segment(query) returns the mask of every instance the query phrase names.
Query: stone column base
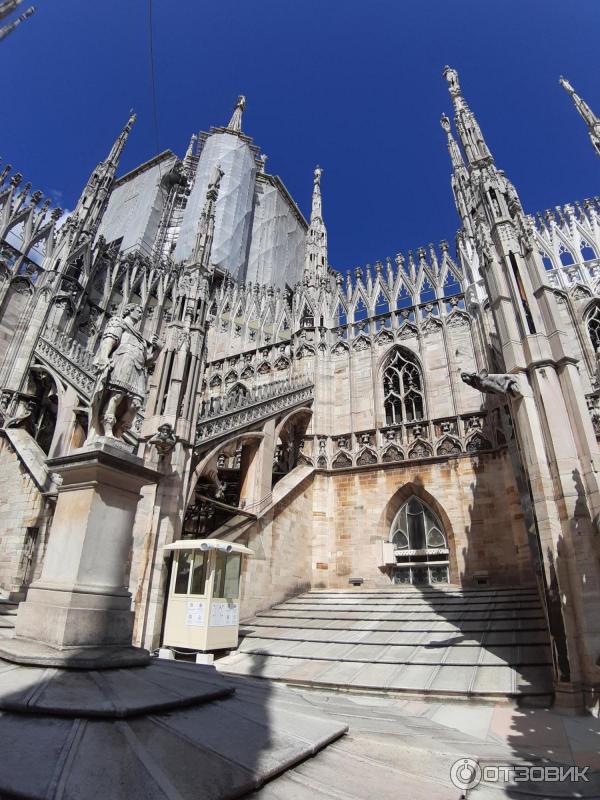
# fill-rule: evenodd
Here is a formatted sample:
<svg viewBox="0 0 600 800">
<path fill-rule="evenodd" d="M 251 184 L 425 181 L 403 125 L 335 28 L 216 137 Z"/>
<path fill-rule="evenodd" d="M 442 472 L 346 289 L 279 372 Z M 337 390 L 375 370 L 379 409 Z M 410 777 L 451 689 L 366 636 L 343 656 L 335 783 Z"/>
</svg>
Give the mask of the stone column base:
<svg viewBox="0 0 600 800">
<path fill-rule="evenodd" d="M 553 707 L 554 711 L 567 715 L 576 715 L 585 713 L 584 689 L 581 684 L 557 681 L 554 688 L 555 696 Z"/>
<path fill-rule="evenodd" d="M 148 665 L 150 661 L 150 653 L 143 648 L 118 646 L 107 646 L 101 647 L 95 646 L 83 647 L 79 646 L 53 647 L 41 642 L 20 637 L 0 641 L 0 658 L 15 663 L 43 667 L 56 667 L 70 669 L 105 669 Z"/>
</svg>

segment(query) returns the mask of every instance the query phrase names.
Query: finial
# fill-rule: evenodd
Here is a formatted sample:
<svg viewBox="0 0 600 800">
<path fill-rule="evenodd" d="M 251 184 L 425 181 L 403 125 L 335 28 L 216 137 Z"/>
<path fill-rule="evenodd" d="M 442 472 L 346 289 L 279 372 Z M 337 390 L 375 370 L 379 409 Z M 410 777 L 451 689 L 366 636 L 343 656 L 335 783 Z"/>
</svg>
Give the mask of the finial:
<svg viewBox="0 0 600 800">
<path fill-rule="evenodd" d="M 569 94 L 574 95 L 575 91 L 573 87 L 568 80 L 561 75 L 559 78 L 559 83 Z"/>
<path fill-rule="evenodd" d="M 322 204 L 320 184 L 321 177 L 323 170 L 317 165 L 314 171 L 314 177 L 312 198 L 311 211 L 311 223 L 317 219 L 322 220 Z"/>
<path fill-rule="evenodd" d="M 572 98 L 575 106 L 578 112 L 586 124 L 588 128 L 589 135 L 596 153 L 600 156 L 600 120 L 585 101 L 580 97 L 566 78 L 560 76 L 559 81 L 560 85 L 565 89 Z"/>
<path fill-rule="evenodd" d="M 453 98 L 461 96 L 461 90 L 459 80 L 458 72 L 454 69 L 447 65 L 444 69 L 443 74 L 448 84 L 450 93 Z"/>
<path fill-rule="evenodd" d="M 197 136 L 194 132 L 191 136 L 186 153 L 184 157 L 184 162 L 189 168 L 191 160 L 194 156 L 194 152 L 197 140 Z"/>
<path fill-rule="evenodd" d="M 266 161 L 268 160 L 268 156 L 265 154 L 261 154 L 259 159 L 260 161 L 260 165 L 259 170 L 261 173 L 265 173 L 266 165 Z"/>
<path fill-rule="evenodd" d="M 132 109 L 134 108 L 130 108 L 129 114 L 130 114 L 128 121 L 126 124 L 125 129 L 128 134 L 131 130 L 137 118 L 137 113 Z"/>
<path fill-rule="evenodd" d="M 234 132 L 242 132 L 242 116 L 245 109 L 246 99 L 244 95 L 239 95 L 237 101 L 233 114 L 227 126 L 227 129 Z"/>
</svg>

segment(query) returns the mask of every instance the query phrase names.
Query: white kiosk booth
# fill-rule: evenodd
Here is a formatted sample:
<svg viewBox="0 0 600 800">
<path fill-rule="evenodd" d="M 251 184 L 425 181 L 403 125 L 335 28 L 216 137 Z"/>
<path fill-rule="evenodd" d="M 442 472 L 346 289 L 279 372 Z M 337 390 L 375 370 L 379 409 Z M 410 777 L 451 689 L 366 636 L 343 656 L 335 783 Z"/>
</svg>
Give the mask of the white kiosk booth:
<svg viewBox="0 0 600 800">
<path fill-rule="evenodd" d="M 173 551 L 174 559 L 168 596 L 163 642 L 163 648 L 182 647 L 204 652 L 237 647 L 239 624 L 239 592 L 242 556 L 253 555 L 250 549 L 234 542 L 215 539 L 182 539 L 168 545 L 163 549 Z"/>
</svg>

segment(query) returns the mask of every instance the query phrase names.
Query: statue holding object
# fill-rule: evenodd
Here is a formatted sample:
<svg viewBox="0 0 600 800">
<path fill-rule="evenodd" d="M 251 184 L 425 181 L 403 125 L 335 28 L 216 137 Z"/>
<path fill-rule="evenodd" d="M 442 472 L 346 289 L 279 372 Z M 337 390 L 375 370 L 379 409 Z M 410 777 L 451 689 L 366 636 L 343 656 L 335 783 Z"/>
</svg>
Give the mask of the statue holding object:
<svg viewBox="0 0 600 800">
<path fill-rule="evenodd" d="M 122 315 L 111 318 L 104 332 L 94 364 L 98 370 L 90 404 L 90 429 L 87 442 L 91 442 L 101 436 L 122 439 L 123 433 L 129 430 L 138 411 L 143 407 L 147 392 L 147 369 L 156 360 L 161 346 L 156 335 L 149 344 L 138 330 L 143 311 L 140 305 L 128 303 L 122 311 Z"/>
</svg>

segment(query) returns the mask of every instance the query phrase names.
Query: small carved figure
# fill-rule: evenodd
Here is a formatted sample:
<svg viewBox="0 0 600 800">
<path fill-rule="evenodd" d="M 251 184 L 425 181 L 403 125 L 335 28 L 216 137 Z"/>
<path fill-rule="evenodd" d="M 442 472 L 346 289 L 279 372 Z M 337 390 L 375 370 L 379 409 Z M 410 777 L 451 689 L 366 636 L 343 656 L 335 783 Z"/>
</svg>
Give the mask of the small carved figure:
<svg viewBox="0 0 600 800">
<path fill-rule="evenodd" d="M 148 440 L 148 444 L 155 446 L 160 457 L 164 457 L 170 454 L 173 450 L 177 442 L 177 438 L 174 433 L 173 426 L 169 423 L 164 423 L 158 427 L 157 433 Z"/>
<path fill-rule="evenodd" d="M 490 374 L 486 370 L 482 370 L 478 373 L 472 372 L 461 372 L 461 378 L 466 384 L 471 386 L 481 392 L 502 395 L 508 395 L 512 397 L 518 397 L 522 396 L 522 392 L 520 391 L 518 378 L 514 375 L 508 374 Z"/>
<path fill-rule="evenodd" d="M 98 370 L 91 400 L 91 422 L 88 442 L 102 435 L 120 439 L 125 431 L 129 430 L 138 411 L 142 408 L 146 398 L 147 368 L 155 361 L 161 346 L 156 335 L 149 344 L 137 329 L 143 313 L 140 305 L 128 304 L 120 317 L 115 317 L 110 320 L 102 337 L 99 350 L 94 363 Z"/>
</svg>

